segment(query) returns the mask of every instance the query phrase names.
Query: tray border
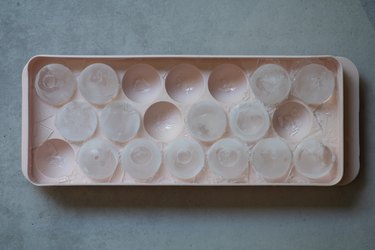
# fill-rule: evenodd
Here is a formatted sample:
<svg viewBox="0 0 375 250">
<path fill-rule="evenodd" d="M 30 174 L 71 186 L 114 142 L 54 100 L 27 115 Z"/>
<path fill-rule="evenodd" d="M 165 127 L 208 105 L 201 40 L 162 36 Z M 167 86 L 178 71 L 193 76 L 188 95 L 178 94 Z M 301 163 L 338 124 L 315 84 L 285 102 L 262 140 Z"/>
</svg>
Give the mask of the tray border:
<svg viewBox="0 0 375 250">
<path fill-rule="evenodd" d="M 359 126 L 359 116 L 360 110 L 359 103 L 360 99 L 359 88 L 359 73 L 354 63 L 346 57 L 336 57 L 342 65 L 344 74 L 344 147 L 344 175 L 338 185 L 346 185 L 352 182 L 358 176 L 360 168 L 360 149 Z"/>
</svg>

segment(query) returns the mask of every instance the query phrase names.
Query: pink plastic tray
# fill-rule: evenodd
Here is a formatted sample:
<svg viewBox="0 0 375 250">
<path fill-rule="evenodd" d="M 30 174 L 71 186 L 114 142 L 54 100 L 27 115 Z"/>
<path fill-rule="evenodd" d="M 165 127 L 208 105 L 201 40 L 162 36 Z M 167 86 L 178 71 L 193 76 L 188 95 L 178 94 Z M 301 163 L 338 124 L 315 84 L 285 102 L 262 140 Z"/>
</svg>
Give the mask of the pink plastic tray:
<svg viewBox="0 0 375 250">
<path fill-rule="evenodd" d="M 348 185 L 359 173 L 359 74 L 354 64 L 346 58 L 330 56 L 143 56 L 81 56 L 41 55 L 31 58 L 24 68 L 22 74 L 22 171 L 27 180 L 36 185 L 44 186 L 55 185 L 232 185 L 249 186 L 253 185 L 316 186 Z M 126 94 L 126 87 L 122 85 L 115 101 L 125 102 L 133 106 L 141 115 L 142 125 L 136 137 L 151 139 L 157 143 L 163 156 L 169 143 L 177 138 L 192 138 L 186 128 L 186 117 L 192 103 L 182 101 L 177 97 L 170 94 L 169 87 L 165 85 L 166 76 L 177 65 L 185 64 L 194 65 L 203 75 L 202 95 L 194 102 L 209 100 L 215 102 L 225 110 L 228 116 L 231 109 L 240 103 L 247 101 L 257 101 L 249 86 L 250 79 L 255 70 L 262 65 L 271 63 L 280 65 L 286 70 L 292 80 L 301 66 L 311 63 L 321 64 L 334 73 L 335 79 L 335 87 L 333 95 L 330 100 L 320 105 L 305 105 L 314 118 L 311 130 L 305 138 L 314 137 L 323 139 L 331 146 L 336 158 L 334 166 L 328 175 L 318 179 L 311 179 L 299 175 L 292 164 L 287 174 L 282 179 L 270 180 L 259 175 L 250 162 L 248 168 L 240 177 L 229 180 L 213 175 L 206 163 L 201 172 L 194 179 L 182 180 L 174 177 L 166 169 L 163 160 L 160 168 L 152 179 L 138 181 L 127 174 L 120 163 L 111 177 L 105 180 L 94 180 L 87 177 L 77 165 L 76 156 L 82 144 L 66 141 L 56 128 L 54 123 L 56 114 L 61 108 L 48 105 L 39 98 L 34 87 L 35 76 L 43 66 L 54 63 L 63 64 L 71 70 L 77 78 L 84 68 L 94 63 L 104 63 L 113 68 L 123 84 L 123 78 L 131 66 L 139 64 L 151 65 L 160 76 L 162 86 L 149 103 L 141 103 Z M 210 86 L 209 77 L 220 65 L 234 65 L 240 68 L 243 73 L 244 90 L 247 94 L 240 100 L 223 96 Z M 153 103 L 168 103 L 181 113 L 182 128 L 180 132 L 169 135 L 152 133 L 153 120 L 149 121 L 144 115 Z M 47 142 L 58 150 L 61 161 L 53 163 L 41 159 L 35 160 L 35 151 Z M 298 99 L 290 95 L 284 101 L 276 105 L 266 106 L 271 120 L 271 127 L 264 138 L 279 138 L 280 135 L 272 125 L 272 118 L 279 107 L 288 102 L 299 103 Z M 293 141 L 283 138 L 288 144 L 292 152 L 302 140 Z M 77 89 L 71 101 L 86 101 Z M 256 142 L 243 142 L 251 154 Z M 213 143 L 200 142 L 206 154 Z M 228 127 L 222 138 L 235 137 Z M 104 137 L 99 127 L 92 137 L 99 138 Z M 122 151 L 127 143 L 114 143 L 118 150 Z M 103 106 L 94 106 L 98 116 L 102 112 Z M 42 154 L 39 158 L 50 157 Z M 230 66 L 224 66 L 225 70 Z"/>
</svg>

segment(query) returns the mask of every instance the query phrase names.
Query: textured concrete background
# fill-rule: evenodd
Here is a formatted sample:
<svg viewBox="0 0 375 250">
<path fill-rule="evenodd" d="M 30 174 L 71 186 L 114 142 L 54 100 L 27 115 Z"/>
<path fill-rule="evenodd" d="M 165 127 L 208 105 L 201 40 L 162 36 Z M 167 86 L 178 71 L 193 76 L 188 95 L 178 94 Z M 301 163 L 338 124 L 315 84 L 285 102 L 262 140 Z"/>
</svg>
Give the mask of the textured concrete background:
<svg viewBox="0 0 375 250">
<path fill-rule="evenodd" d="M 375 109 L 375 5 L 373 1 L 288 1 L 284 0 L 262 1 L 125 1 L 118 0 L 98 1 L 19 1 L 0 1 L 0 249 L 206 249 L 375 249 L 375 162 L 374 145 Z M 320 188 L 178 188 L 96 187 L 42 188 L 34 187 L 23 178 L 20 168 L 21 114 L 21 69 L 32 55 L 41 54 L 216 54 L 331 54 L 350 57 L 358 67 L 361 77 L 361 154 L 362 169 L 359 178 L 352 184 L 346 187 Z"/>
</svg>

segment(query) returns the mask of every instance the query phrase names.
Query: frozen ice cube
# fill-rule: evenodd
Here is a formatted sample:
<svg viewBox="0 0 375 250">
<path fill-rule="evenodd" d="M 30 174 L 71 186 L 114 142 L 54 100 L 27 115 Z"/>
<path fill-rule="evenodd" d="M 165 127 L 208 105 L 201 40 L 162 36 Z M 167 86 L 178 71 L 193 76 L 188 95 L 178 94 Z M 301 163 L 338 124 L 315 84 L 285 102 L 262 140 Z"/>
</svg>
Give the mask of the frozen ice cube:
<svg viewBox="0 0 375 250">
<path fill-rule="evenodd" d="M 209 168 L 215 175 L 220 176 L 225 179 L 234 179 L 239 177 L 248 167 L 248 155 L 246 147 L 243 143 L 236 139 L 230 138 L 226 138 L 218 141 L 212 145 L 207 154 Z"/>
<path fill-rule="evenodd" d="M 96 138 L 85 142 L 78 151 L 77 161 L 82 171 L 90 178 L 98 180 L 102 180 L 111 177 L 116 169 L 118 162 L 119 154 L 117 148 L 110 142 L 104 139 Z"/>
<path fill-rule="evenodd" d="M 196 176 L 202 169 L 204 165 L 205 159 L 205 155 L 201 145 L 194 141 L 186 139 L 177 139 L 167 146 L 165 156 L 165 165 L 170 173 L 174 176 L 181 179 L 190 179 Z"/>
<path fill-rule="evenodd" d="M 124 150 L 121 154 L 121 163 L 125 171 L 125 175 L 127 173 L 134 178 L 140 180 L 147 180 L 153 177 L 159 169 L 161 162 L 162 156 L 159 147 L 155 143 L 148 139 L 142 138 L 130 141 L 126 146 Z"/>
<path fill-rule="evenodd" d="M 279 65 L 275 64 L 264 64 L 255 71 L 251 77 L 250 82 L 250 86 L 256 97 L 266 105 L 271 105 L 279 103 L 288 97 L 290 91 L 291 85 L 290 79 L 288 73 L 284 68 Z"/>
<path fill-rule="evenodd" d="M 277 179 L 286 176 L 290 167 L 292 160 L 292 154 L 290 149 L 288 145 L 282 140 L 278 138 L 268 138 L 260 141 L 254 146 L 252 154 L 252 164 L 255 170 L 267 179 Z"/>
<path fill-rule="evenodd" d="M 317 105 L 322 103 L 329 99 L 332 96 L 335 85 L 335 79 L 334 74 L 323 65 L 313 63 L 305 66 L 300 69 L 296 76 L 294 80 L 292 94 L 303 101 L 308 104 Z"/>
<path fill-rule="evenodd" d="M 97 125 L 97 117 L 94 108 L 87 103 L 74 101 L 63 106 L 61 110 L 57 114 L 55 120 L 55 125 L 58 130 L 64 138 L 70 141 L 75 142 L 79 142 L 84 141 L 91 137 L 94 133 L 96 129 Z"/>
<path fill-rule="evenodd" d="M 45 102 L 51 105 L 55 106 L 59 106 L 64 104 L 68 102 L 72 97 L 76 91 L 77 83 L 76 79 L 70 69 L 65 66 L 61 64 L 48 64 L 40 69 L 36 76 L 35 81 L 35 87 L 37 95 Z"/>
<path fill-rule="evenodd" d="M 207 142 L 216 140 L 220 138 L 224 133 L 226 129 L 227 123 L 226 113 L 223 108 L 216 104 L 212 102 L 208 102 L 204 101 L 199 103 L 194 104 L 189 111 L 187 117 L 187 126 L 192 136 L 199 140 Z"/>
<path fill-rule="evenodd" d="M 268 130 L 270 125 L 270 121 L 268 113 L 264 106 L 257 103 L 247 102 L 238 105 L 233 108 L 230 113 L 230 126 L 234 135 L 245 141 L 255 141 L 261 138 L 266 134 Z"/>
<path fill-rule="evenodd" d="M 83 70 L 80 75 L 78 79 L 78 87 L 83 97 L 89 102 L 96 105 L 103 105 L 109 102 L 117 96 L 120 87 L 120 83 L 117 75 L 115 71 L 109 66 L 105 64 L 101 63 L 96 63 L 90 65 Z"/>
<path fill-rule="evenodd" d="M 103 111 L 99 118 L 100 126 L 105 136 L 109 139 L 116 142 L 125 142 L 129 140 L 135 136 L 139 129 L 141 120 L 138 112 L 130 105 L 125 103 L 119 102 L 114 102 L 106 106 Z"/>
</svg>

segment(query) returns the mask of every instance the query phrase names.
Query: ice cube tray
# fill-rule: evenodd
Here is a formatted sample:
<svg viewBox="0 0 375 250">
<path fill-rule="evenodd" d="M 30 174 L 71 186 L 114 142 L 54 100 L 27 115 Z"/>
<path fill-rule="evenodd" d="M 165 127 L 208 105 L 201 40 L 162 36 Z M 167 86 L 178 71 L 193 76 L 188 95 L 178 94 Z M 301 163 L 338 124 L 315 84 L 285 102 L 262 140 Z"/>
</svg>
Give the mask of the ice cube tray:
<svg viewBox="0 0 375 250">
<path fill-rule="evenodd" d="M 293 185 L 328 186 L 348 183 L 355 178 L 359 171 L 358 104 L 358 73 L 354 65 L 346 58 L 330 56 L 62 56 L 43 55 L 32 57 L 23 70 L 22 83 L 23 110 L 22 115 L 22 170 L 26 178 L 35 185 L 251 185 Z"/>
</svg>

